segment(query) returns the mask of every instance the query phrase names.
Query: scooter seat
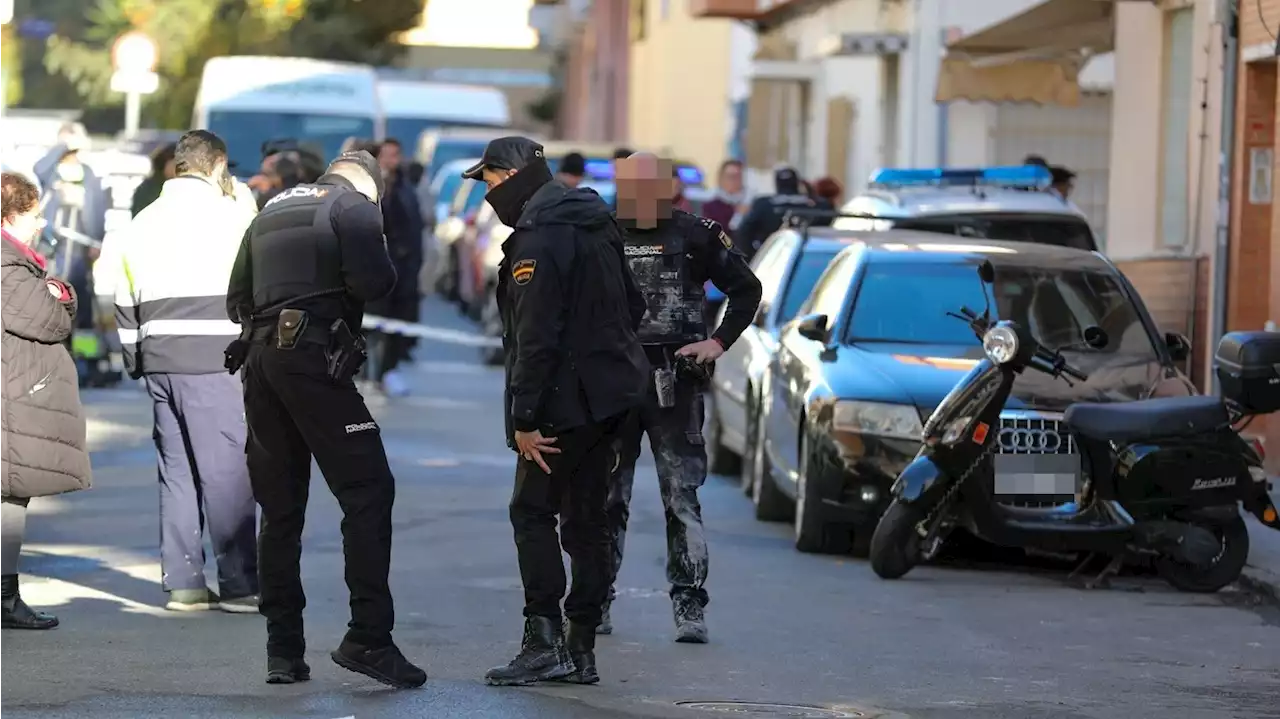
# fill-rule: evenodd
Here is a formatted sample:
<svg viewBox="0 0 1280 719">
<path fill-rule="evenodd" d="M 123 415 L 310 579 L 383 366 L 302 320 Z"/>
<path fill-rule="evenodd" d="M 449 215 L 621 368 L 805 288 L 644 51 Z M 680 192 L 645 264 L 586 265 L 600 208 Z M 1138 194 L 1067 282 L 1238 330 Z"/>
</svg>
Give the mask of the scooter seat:
<svg viewBox="0 0 1280 719">
<path fill-rule="evenodd" d="M 1189 396 L 1110 403 L 1081 403 L 1070 406 L 1063 417 L 1066 423 L 1075 433 L 1090 439 L 1128 444 L 1147 439 L 1185 436 L 1212 431 L 1230 423 L 1228 412 L 1220 398 L 1209 396 Z"/>
</svg>

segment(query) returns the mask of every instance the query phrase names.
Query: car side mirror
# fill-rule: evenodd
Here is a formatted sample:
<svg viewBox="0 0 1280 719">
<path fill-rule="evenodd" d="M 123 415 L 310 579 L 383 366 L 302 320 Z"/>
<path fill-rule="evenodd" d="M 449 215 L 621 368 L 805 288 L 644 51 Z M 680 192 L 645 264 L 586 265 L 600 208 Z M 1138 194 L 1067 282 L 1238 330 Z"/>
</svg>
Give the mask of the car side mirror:
<svg viewBox="0 0 1280 719">
<path fill-rule="evenodd" d="M 1165 334 L 1165 342 L 1171 357 L 1176 362 L 1185 361 L 1191 354 L 1192 349 L 1190 342 L 1184 335 L 1177 333 L 1170 332 Z"/>
<path fill-rule="evenodd" d="M 797 322 L 797 332 L 803 337 L 807 339 L 825 344 L 828 339 L 828 317 L 823 314 L 815 314 L 806 316 Z"/>
</svg>

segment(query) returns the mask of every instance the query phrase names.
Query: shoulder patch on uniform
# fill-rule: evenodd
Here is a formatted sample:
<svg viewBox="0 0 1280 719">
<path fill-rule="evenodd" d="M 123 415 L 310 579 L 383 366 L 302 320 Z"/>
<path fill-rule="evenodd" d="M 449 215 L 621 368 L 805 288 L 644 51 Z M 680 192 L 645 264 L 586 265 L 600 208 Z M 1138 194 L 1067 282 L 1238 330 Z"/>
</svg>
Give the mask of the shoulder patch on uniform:
<svg viewBox="0 0 1280 719">
<path fill-rule="evenodd" d="M 722 245 L 727 249 L 732 249 L 733 245 L 730 238 L 724 230 L 720 230 L 719 235 L 719 239 Z"/>
<path fill-rule="evenodd" d="M 533 278 L 537 262 L 531 259 L 526 259 L 515 262 L 511 271 L 514 282 L 518 285 L 524 285 L 529 283 Z"/>
</svg>

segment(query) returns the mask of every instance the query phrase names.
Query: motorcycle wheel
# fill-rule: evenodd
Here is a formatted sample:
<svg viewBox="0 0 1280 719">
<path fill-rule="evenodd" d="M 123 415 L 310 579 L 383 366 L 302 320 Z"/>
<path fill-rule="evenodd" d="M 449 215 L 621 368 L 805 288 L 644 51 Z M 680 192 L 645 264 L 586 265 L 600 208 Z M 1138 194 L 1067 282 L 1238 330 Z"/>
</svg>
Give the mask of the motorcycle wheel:
<svg viewBox="0 0 1280 719">
<path fill-rule="evenodd" d="M 924 515 L 919 508 L 895 500 L 880 519 L 870 540 L 869 560 L 873 570 L 881 579 L 897 579 L 908 573 L 920 560 L 920 538 L 915 528 Z"/>
<path fill-rule="evenodd" d="M 1201 523 L 1197 525 L 1213 532 L 1222 543 L 1222 551 L 1208 568 L 1199 568 L 1164 557 L 1157 558 L 1155 565 L 1158 574 L 1173 587 L 1183 592 L 1198 593 L 1215 593 L 1238 579 L 1248 559 L 1250 542 L 1247 525 L 1242 517 L 1236 516 L 1226 523 L 1214 524 Z"/>
</svg>

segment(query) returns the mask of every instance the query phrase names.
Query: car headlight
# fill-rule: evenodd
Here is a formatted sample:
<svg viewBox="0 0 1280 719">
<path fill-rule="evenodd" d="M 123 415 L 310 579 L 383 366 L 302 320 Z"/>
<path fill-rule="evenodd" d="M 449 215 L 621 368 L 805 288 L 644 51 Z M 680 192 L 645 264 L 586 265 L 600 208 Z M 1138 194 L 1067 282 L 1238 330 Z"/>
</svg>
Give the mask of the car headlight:
<svg viewBox="0 0 1280 719">
<path fill-rule="evenodd" d="M 1017 334 L 1009 326 L 996 326 L 987 331 L 983 338 L 983 348 L 988 357 L 997 364 L 1006 364 L 1016 356 L 1019 345 Z"/>
<path fill-rule="evenodd" d="M 838 430 L 895 438 L 915 440 L 921 440 L 922 427 L 918 411 L 913 406 L 861 401 L 838 401 L 835 406 L 833 420 L 833 427 Z"/>
</svg>

